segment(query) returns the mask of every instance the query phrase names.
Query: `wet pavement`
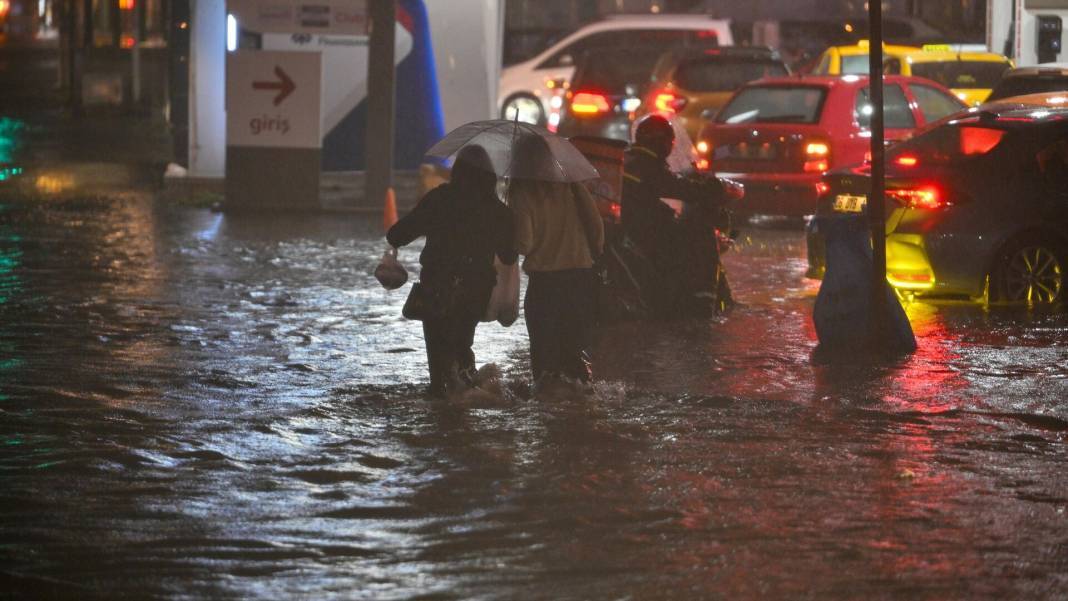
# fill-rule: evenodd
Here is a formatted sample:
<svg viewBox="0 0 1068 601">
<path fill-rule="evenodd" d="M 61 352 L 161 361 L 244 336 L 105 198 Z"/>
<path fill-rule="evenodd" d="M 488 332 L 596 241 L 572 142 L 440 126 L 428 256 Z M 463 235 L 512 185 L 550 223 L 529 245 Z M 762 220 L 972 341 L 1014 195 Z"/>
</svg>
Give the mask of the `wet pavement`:
<svg viewBox="0 0 1068 601">
<path fill-rule="evenodd" d="M 19 169 L 0 188 L 0 598 L 515 599 L 1064 599 L 1068 585 L 1068 313 L 945 302 L 908 305 L 920 349 L 897 363 L 816 365 L 811 315 L 817 284 L 804 279 L 804 236 L 798 227 L 750 227 L 726 261 L 740 307 L 717 319 L 619 324 L 602 331 L 595 354 L 598 379 L 594 395 L 531 395 L 524 326 L 481 325 L 475 342 L 479 361 L 500 367 L 500 384 L 446 403 L 428 401 L 421 329 L 399 316 L 407 288 L 386 293 L 370 274 L 383 249 L 379 219 L 353 216 L 235 216 L 155 201 L 136 170 L 35 152 L 47 132 L 30 120 L 21 131 L 42 132 L 9 155 Z M 414 266 L 419 248 L 405 248 L 400 260 Z"/>
</svg>

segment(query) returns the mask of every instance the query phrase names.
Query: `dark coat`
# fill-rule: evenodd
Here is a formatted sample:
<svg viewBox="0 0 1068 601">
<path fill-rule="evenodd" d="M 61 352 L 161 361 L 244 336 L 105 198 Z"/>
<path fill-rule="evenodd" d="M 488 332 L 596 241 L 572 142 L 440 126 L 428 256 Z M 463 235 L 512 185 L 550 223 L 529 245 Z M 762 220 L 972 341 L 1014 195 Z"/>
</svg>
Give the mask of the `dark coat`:
<svg viewBox="0 0 1068 601">
<path fill-rule="evenodd" d="M 621 220 L 625 232 L 643 251 L 652 257 L 672 247 L 678 240 L 678 226 L 673 209 L 659 200 L 663 197 L 677 199 L 687 204 L 717 209 L 725 203 L 725 194 L 721 184 L 712 178 L 698 182 L 680 176 L 670 171 L 666 162 L 652 151 L 641 146 L 633 146 L 625 152 L 621 213 Z"/>
<path fill-rule="evenodd" d="M 396 247 L 403 246 L 425 235 L 426 243 L 420 257 L 422 267 L 420 278 L 425 282 L 444 276 L 455 275 L 461 278 L 466 286 L 492 289 L 497 277 L 493 264 L 495 255 L 505 264 L 514 264 L 517 258 L 514 239 L 514 228 L 511 210 L 497 199 L 491 188 L 487 190 L 485 186 L 461 186 L 455 183 L 446 183 L 428 192 L 414 209 L 391 228 L 387 234 L 387 242 Z"/>
</svg>

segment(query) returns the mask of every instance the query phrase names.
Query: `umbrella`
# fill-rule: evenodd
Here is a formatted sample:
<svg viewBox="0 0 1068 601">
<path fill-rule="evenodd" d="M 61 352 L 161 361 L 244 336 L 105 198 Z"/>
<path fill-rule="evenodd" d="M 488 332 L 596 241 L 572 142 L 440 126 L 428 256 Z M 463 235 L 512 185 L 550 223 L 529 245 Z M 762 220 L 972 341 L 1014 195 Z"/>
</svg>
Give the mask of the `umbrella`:
<svg viewBox="0 0 1068 601">
<path fill-rule="evenodd" d="M 465 146 L 478 145 L 485 149 L 498 176 L 558 182 L 578 182 L 600 178 L 596 168 L 566 139 L 534 125 L 511 120 L 497 119 L 467 123 L 453 130 L 426 152 L 427 156 L 445 159 L 452 156 Z"/>
</svg>

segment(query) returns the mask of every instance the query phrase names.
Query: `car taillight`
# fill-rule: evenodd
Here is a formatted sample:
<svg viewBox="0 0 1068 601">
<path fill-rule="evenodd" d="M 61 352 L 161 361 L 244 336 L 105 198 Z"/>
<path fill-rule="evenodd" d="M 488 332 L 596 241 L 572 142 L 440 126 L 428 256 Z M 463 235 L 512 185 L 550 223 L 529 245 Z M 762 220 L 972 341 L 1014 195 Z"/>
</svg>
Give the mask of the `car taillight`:
<svg viewBox="0 0 1068 601">
<path fill-rule="evenodd" d="M 917 166 L 919 163 L 919 158 L 913 155 L 902 155 L 895 158 L 893 162 L 897 165 L 903 167 L 909 168 Z"/>
<path fill-rule="evenodd" d="M 654 98 L 654 105 L 657 111 L 664 113 L 675 113 L 683 109 L 688 102 L 686 98 L 678 96 L 671 92 L 667 91 L 663 91 L 656 94 Z"/>
<path fill-rule="evenodd" d="M 920 186 L 922 187 L 895 189 L 886 189 L 886 195 L 906 207 L 916 209 L 926 209 L 930 210 L 942 208 L 948 205 L 942 192 L 937 188 L 933 186 Z"/>
<path fill-rule="evenodd" d="M 596 116 L 610 111 L 610 106 L 607 97 L 602 94 L 590 92 L 577 92 L 572 95 L 570 107 L 571 112 L 577 116 Z"/>
<path fill-rule="evenodd" d="M 960 146 L 962 154 L 967 156 L 982 155 L 987 153 L 997 146 L 1005 135 L 1005 131 L 980 127 L 962 127 L 960 131 Z"/>
<path fill-rule="evenodd" d="M 830 147 L 826 142 L 818 141 L 810 141 L 805 145 L 804 152 L 805 161 L 803 167 L 803 171 L 808 172 L 821 173 L 829 170 L 829 163 Z"/>
</svg>

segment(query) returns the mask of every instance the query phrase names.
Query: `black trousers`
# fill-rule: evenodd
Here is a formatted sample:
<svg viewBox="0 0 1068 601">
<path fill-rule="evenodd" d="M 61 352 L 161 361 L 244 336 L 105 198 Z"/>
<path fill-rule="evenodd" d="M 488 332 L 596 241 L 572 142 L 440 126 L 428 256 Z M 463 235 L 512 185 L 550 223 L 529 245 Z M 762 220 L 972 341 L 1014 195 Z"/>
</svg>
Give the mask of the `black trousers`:
<svg viewBox="0 0 1068 601">
<path fill-rule="evenodd" d="M 431 387 L 434 392 L 444 392 L 453 369 L 462 370 L 473 368 L 476 362 L 472 348 L 475 331 L 479 321 L 477 317 L 466 315 L 456 315 L 443 318 L 423 320 L 423 328 L 431 382 Z"/>
<path fill-rule="evenodd" d="M 530 273 L 524 303 L 525 320 L 528 332 L 533 375 L 536 380 L 548 371 L 587 381 L 590 377 L 590 368 L 586 351 L 590 345 L 596 316 L 596 275 L 593 269 L 573 269 L 569 270 Z"/>
<path fill-rule="evenodd" d="M 475 357 L 472 349 L 474 334 L 481 317 L 484 313 L 493 287 L 492 282 L 467 283 L 463 287 L 460 297 L 452 311 L 444 317 L 435 319 L 426 319 L 422 322 L 430 375 L 432 392 L 438 394 L 444 393 L 447 384 L 451 381 L 454 373 L 475 369 Z"/>
</svg>

